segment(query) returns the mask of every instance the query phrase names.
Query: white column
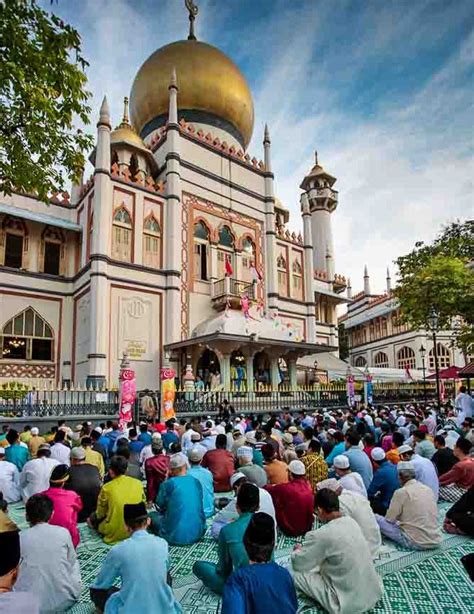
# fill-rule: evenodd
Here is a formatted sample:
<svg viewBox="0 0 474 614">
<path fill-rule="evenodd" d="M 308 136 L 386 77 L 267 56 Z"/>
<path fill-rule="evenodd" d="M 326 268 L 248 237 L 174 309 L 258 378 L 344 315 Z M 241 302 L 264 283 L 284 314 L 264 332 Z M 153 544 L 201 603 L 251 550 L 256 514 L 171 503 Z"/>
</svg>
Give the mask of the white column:
<svg viewBox="0 0 474 614">
<path fill-rule="evenodd" d="M 314 268 L 321 271 L 326 271 L 326 254 L 329 249 L 330 254 L 334 254 L 331 223 L 331 214 L 327 209 L 319 208 L 312 211 L 311 215 L 312 225 L 313 251 L 313 258 Z"/>
<path fill-rule="evenodd" d="M 221 371 L 221 381 L 224 387 L 224 391 L 230 391 L 231 387 L 231 380 L 230 357 L 230 353 L 223 353 L 220 361 Z"/>
<path fill-rule="evenodd" d="M 288 371 L 289 375 L 290 386 L 291 390 L 295 390 L 297 387 L 297 371 L 296 362 L 297 362 L 295 358 L 292 358 L 287 360 Z"/>
<path fill-rule="evenodd" d="M 246 366 L 247 386 L 247 390 L 252 392 L 255 388 L 254 375 L 254 367 L 253 369 L 254 361 L 254 357 L 253 353 L 246 356 Z"/>
<path fill-rule="evenodd" d="M 265 222 L 264 226 L 265 230 L 265 284 L 267 296 L 267 308 L 276 311 L 278 310 L 278 288 L 276 258 L 276 239 L 275 222 L 273 174 L 271 170 L 270 138 L 267 125 L 265 126 L 264 143 L 264 153 L 265 175 L 264 183 L 265 193 Z"/>
<path fill-rule="evenodd" d="M 302 194 L 301 204 L 303 223 L 304 270 L 304 278 L 305 300 L 307 307 L 307 313 L 306 317 L 307 327 L 307 341 L 311 343 L 316 343 L 316 310 L 314 287 L 314 273 L 313 250 L 313 244 L 311 224 L 311 217 L 309 205 L 306 194 Z"/>
<path fill-rule="evenodd" d="M 273 355 L 270 359 L 270 368 L 271 384 L 272 390 L 278 390 L 279 385 L 280 381 L 280 375 L 278 365 L 278 357 Z"/>
</svg>

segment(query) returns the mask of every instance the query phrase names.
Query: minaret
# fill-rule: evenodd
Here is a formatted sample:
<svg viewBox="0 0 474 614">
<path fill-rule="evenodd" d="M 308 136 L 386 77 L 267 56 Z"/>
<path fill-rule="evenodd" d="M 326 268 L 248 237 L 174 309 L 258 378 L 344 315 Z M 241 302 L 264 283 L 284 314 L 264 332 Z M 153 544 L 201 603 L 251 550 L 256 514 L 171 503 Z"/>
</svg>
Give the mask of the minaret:
<svg viewBox="0 0 474 614">
<path fill-rule="evenodd" d="M 307 309 L 307 341 L 310 343 L 316 343 L 316 318 L 314 284 L 313 245 L 311 223 L 311 215 L 308 200 L 306 194 L 302 194 L 301 207 L 303 223 L 303 237 L 304 259 L 304 276 L 305 298 Z"/>
<path fill-rule="evenodd" d="M 350 299 L 352 298 L 352 290 L 350 278 L 348 278 L 347 281 L 347 298 Z"/>
<path fill-rule="evenodd" d="M 265 178 L 264 177 L 265 219 L 265 283 L 267 303 L 267 309 L 275 313 L 278 309 L 278 288 L 276 258 L 276 241 L 275 222 L 274 199 L 274 177 L 271 168 L 271 142 L 268 127 L 265 123 L 263 146 L 264 150 Z"/>
<path fill-rule="evenodd" d="M 365 265 L 364 270 L 364 294 L 367 296 L 371 294 L 370 289 L 370 282 L 367 265 Z"/>
<path fill-rule="evenodd" d="M 84 169 L 82 169 L 80 174 L 76 181 L 73 181 L 71 187 L 71 205 L 77 205 L 80 199 L 82 189 L 83 185 Z"/>
<path fill-rule="evenodd" d="M 110 172 L 111 162 L 110 136 L 111 132 L 110 113 L 107 98 L 104 97 L 99 114 L 99 120 L 97 126 L 97 138 L 94 175 L 93 228 L 90 249 L 90 340 L 88 357 L 89 361 L 87 382 L 87 386 L 100 387 L 106 384 L 107 372 L 107 355 L 109 343 L 109 321 L 108 304 L 105 298 L 108 294 L 108 285 L 106 273 L 107 264 L 103 262 L 102 256 L 108 256 L 110 252 L 110 242 L 112 211 L 112 192 Z M 87 231 L 83 240 L 87 241 Z"/>
<path fill-rule="evenodd" d="M 177 101 L 178 89 L 176 72 L 173 68 L 169 85 L 169 102 L 167 132 L 167 139 L 168 151 L 166 155 L 166 185 L 165 226 L 166 238 L 165 267 L 167 271 L 166 305 L 165 316 L 165 345 L 181 339 L 181 252 L 181 215 L 182 211 L 181 200 L 180 149 L 180 137 L 178 121 L 178 112 Z"/>
<path fill-rule="evenodd" d="M 390 294 L 392 289 L 391 286 L 391 279 L 390 274 L 389 267 L 387 267 L 386 286 L 387 295 L 388 294 Z"/>
<path fill-rule="evenodd" d="M 313 268 L 322 271 L 327 269 L 326 257 L 329 252 L 332 262 L 331 281 L 334 277 L 334 253 L 331 222 L 331 214 L 336 209 L 338 202 L 338 192 L 332 188 L 337 179 L 332 176 L 319 164 L 317 152 L 315 152 L 315 164 L 309 173 L 303 180 L 300 186 L 304 193 L 301 197 L 301 203 L 307 200 L 310 208 L 312 223 L 313 255 Z"/>
<path fill-rule="evenodd" d="M 327 246 L 326 253 L 326 262 L 325 271 L 326 269 L 327 278 L 329 281 L 333 281 L 335 275 L 333 258 L 330 250 Z"/>
</svg>

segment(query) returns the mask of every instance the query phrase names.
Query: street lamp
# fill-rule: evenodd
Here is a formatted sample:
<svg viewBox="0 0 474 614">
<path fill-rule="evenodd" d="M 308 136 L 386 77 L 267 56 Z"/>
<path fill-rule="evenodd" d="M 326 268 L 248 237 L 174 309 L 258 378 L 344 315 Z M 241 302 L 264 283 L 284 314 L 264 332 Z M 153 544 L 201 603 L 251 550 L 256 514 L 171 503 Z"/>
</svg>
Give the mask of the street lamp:
<svg viewBox="0 0 474 614">
<path fill-rule="evenodd" d="M 427 401 L 426 394 L 426 386 L 425 371 L 426 373 L 425 366 L 425 361 L 426 349 L 422 344 L 420 348 L 419 347 L 419 352 L 421 356 L 422 362 L 423 382 L 423 393 L 424 399 L 425 405 Z"/>
<path fill-rule="evenodd" d="M 438 327 L 439 320 L 439 316 L 434 306 L 432 306 L 429 313 L 428 318 L 428 322 L 432 332 L 433 342 L 433 353 L 435 366 L 436 378 L 436 389 L 437 395 L 438 411 L 442 410 L 441 409 L 441 403 L 440 386 L 439 371 L 437 351 L 436 331 Z"/>
</svg>

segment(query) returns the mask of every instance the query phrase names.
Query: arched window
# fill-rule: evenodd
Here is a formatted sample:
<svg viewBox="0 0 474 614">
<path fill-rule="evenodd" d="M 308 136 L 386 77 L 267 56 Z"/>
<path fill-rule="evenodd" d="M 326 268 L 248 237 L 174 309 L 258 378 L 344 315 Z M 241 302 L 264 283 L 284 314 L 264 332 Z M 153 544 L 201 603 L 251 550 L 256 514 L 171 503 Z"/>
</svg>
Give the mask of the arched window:
<svg viewBox="0 0 474 614">
<path fill-rule="evenodd" d="M 293 297 L 299 300 L 303 300 L 303 272 L 301 264 L 299 260 L 295 259 L 292 265 L 292 277 Z"/>
<path fill-rule="evenodd" d="M 253 242 L 250 238 L 246 237 L 242 244 L 243 249 L 242 254 L 242 277 L 243 281 L 249 282 L 253 282 L 252 268 L 255 264 L 256 252 L 255 244 Z"/>
<path fill-rule="evenodd" d="M 414 369 L 416 366 L 416 359 L 414 350 L 407 346 L 403 346 L 397 353 L 397 367 L 401 369 Z"/>
<path fill-rule="evenodd" d="M 25 253 L 28 249 L 28 235 L 26 225 L 21 219 L 6 217 L 3 222 L 0 235 L 0 254 L 4 255 L 0 262 L 5 266 L 18 269 L 22 268 L 26 268 L 25 264 Z"/>
<path fill-rule="evenodd" d="M 126 262 L 132 262 L 132 233 L 133 235 L 132 221 L 131 217 L 125 206 L 122 205 L 115 210 L 113 218 L 113 231 L 112 254 L 115 259 Z"/>
<path fill-rule="evenodd" d="M 375 355 L 374 360 L 374 366 L 377 367 L 384 368 L 388 368 L 389 366 L 389 362 L 388 355 L 384 352 L 379 352 Z"/>
<path fill-rule="evenodd" d="M 234 271 L 234 237 L 229 227 L 223 225 L 219 231 L 219 243 L 217 253 L 217 257 L 218 269 L 217 273 L 219 280 L 225 276 L 226 270 L 225 265 L 226 259 L 229 260 L 232 268 Z"/>
<path fill-rule="evenodd" d="M 287 297 L 289 293 L 288 290 L 288 274 L 287 263 L 285 257 L 280 253 L 277 259 L 278 286 L 278 291 L 280 296 Z"/>
<path fill-rule="evenodd" d="M 155 268 L 160 268 L 161 262 L 161 230 L 160 225 L 156 218 L 152 215 L 150 215 L 144 220 L 143 237 L 143 265 Z"/>
<path fill-rule="evenodd" d="M 358 356 L 355 360 L 355 366 L 358 367 L 363 367 L 367 366 L 367 360 L 362 356 Z"/>
<path fill-rule="evenodd" d="M 201 221 L 194 224 L 193 268 L 194 272 L 194 278 L 198 280 L 205 281 L 209 279 L 209 243 L 209 230 L 205 223 Z"/>
<path fill-rule="evenodd" d="M 451 366 L 451 355 L 449 349 L 443 344 L 438 342 L 436 345 L 438 365 L 439 369 L 447 368 Z M 435 366 L 434 349 L 432 348 L 429 353 L 429 370 L 435 370 Z"/>
<path fill-rule="evenodd" d="M 2 354 L 1 358 L 9 361 L 14 360 L 49 361 L 53 361 L 53 334 L 52 329 L 48 323 L 35 311 L 30 307 L 5 323 L 2 332 Z"/>
<path fill-rule="evenodd" d="M 56 275 L 64 274 L 65 244 L 64 236 L 61 230 L 57 228 L 48 227 L 43 231 L 40 247 L 40 270 L 45 273 Z"/>
</svg>

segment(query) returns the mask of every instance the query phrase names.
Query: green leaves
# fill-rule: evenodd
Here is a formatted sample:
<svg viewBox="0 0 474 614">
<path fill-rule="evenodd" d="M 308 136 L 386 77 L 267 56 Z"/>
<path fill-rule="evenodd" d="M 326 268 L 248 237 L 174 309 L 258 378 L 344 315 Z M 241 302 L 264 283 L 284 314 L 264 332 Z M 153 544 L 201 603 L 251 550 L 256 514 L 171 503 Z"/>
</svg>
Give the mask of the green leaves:
<svg viewBox="0 0 474 614">
<path fill-rule="evenodd" d="M 77 31 L 63 22 L 60 18 L 41 9 L 34 0 L 4 0 L 0 5 L 0 191 L 9 194 L 16 190 L 35 194 L 47 203 L 49 193 L 65 189 L 65 175 L 74 179 L 78 178 L 85 164 L 84 153 L 92 147 L 92 138 L 73 126 L 78 119 L 85 124 L 89 123 L 90 108 L 87 103 L 91 94 L 85 89 L 87 80 L 83 71 L 87 64 L 81 53 L 81 40 Z"/>
</svg>

